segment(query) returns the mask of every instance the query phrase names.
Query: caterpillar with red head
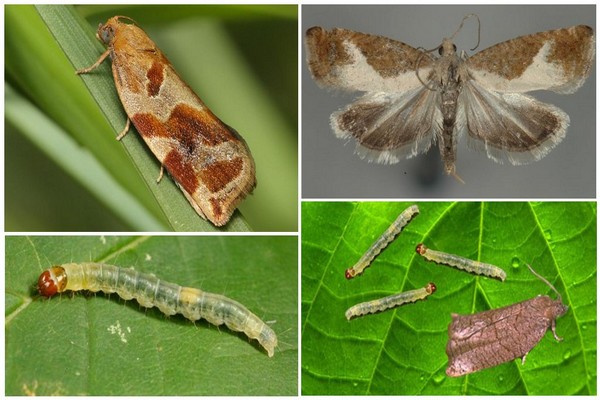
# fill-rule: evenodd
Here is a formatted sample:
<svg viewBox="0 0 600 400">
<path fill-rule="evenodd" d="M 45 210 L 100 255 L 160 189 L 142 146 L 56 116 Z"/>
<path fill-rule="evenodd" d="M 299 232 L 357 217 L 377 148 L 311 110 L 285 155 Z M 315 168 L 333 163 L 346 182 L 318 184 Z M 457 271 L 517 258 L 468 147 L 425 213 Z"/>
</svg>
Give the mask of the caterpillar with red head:
<svg viewBox="0 0 600 400">
<path fill-rule="evenodd" d="M 77 264 L 73 263 L 56 266 L 46 270 L 39 276 L 37 288 L 41 296 L 49 297 L 67 291 L 89 290 L 93 292 L 116 293 L 124 300 L 136 299 L 141 306 L 149 308 L 156 307 L 166 315 L 181 314 L 192 321 L 203 319 L 216 326 L 224 324 L 233 331 L 242 332 L 252 339 L 256 339 L 267 352 L 270 358 L 274 355 L 274 350 L 277 345 L 277 337 L 274 331 L 258 317 L 238 302 L 222 295 L 205 292 L 199 289 L 181 286 L 161 280 L 153 275 L 111 265 L 90 262 Z"/>
<path fill-rule="evenodd" d="M 382 298 L 357 304 L 351 307 L 346 311 L 345 315 L 348 321 L 352 318 L 372 313 L 380 312 L 390 308 L 396 307 L 406 303 L 414 302 L 425 299 L 430 295 L 436 291 L 437 287 L 433 282 L 429 282 L 425 287 L 405 292 L 399 293 Z"/>
<path fill-rule="evenodd" d="M 425 258 L 426 260 L 441 264 L 452 266 L 475 274 L 488 276 L 494 278 L 500 279 L 503 282 L 506 278 L 506 272 L 497 266 L 469 259 L 459 256 L 427 248 L 422 242 L 416 246 L 416 252 Z"/>
<path fill-rule="evenodd" d="M 352 268 L 348 268 L 345 272 L 346 279 L 351 279 L 357 275 L 361 274 L 370 264 L 373 260 L 401 231 L 410 221 L 415 215 L 419 213 L 419 209 L 417 205 L 412 205 L 403 211 L 381 236 L 373 243 L 367 251 Z"/>
</svg>

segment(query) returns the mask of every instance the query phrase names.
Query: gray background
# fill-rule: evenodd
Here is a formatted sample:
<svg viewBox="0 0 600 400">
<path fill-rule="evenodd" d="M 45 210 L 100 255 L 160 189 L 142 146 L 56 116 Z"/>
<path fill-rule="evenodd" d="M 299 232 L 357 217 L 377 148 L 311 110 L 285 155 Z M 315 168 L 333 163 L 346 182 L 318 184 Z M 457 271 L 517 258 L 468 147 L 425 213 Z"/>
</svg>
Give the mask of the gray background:
<svg viewBox="0 0 600 400">
<path fill-rule="evenodd" d="M 438 148 L 434 146 L 425 154 L 390 165 L 381 165 L 367 162 L 354 153 L 355 143 L 337 139 L 329 126 L 329 115 L 357 98 L 361 94 L 326 90 L 318 87 L 307 70 L 305 51 L 303 47 L 302 78 L 302 198 L 320 198 L 434 198 L 439 197 L 460 198 L 595 198 L 596 189 L 596 134 L 595 63 L 590 76 L 582 87 L 573 95 L 562 95 L 541 91 L 528 93 L 541 101 L 556 105 L 570 115 L 571 122 L 565 138 L 541 160 L 521 166 L 495 163 L 483 153 L 468 149 L 464 139 L 459 143 L 456 166 L 458 175 L 465 181 L 464 185 L 444 174 Z M 495 44 L 518 36 L 585 23 L 595 29 L 595 6 L 398 6 L 313 6 L 303 5 L 302 10 L 302 31 L 316 25 L 326 28 L 341 27 L 361 32 L 386 36 L 417 47 L 434 48 L 441 43 L 442 38 L 452 35 L 466 14 L 477 13 L 481 22 L 481 43 L 474 52 L 469 51 L 477 42 L 477 19 L 469 19 L 454 41 L 459 52 L 464 50 L 471 55 Z"/>
</svg>

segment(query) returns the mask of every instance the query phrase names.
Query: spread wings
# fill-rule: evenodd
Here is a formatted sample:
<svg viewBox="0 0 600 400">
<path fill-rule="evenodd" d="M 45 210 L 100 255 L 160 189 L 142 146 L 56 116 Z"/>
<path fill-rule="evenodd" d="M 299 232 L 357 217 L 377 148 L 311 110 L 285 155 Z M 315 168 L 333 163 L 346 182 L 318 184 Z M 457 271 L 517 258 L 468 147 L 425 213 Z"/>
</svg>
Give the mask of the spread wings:
<svg viewBox="0 0 600 400">
<path fill-rule="evenodd" d="M 500 162 L 505 159 L 514 164 L 520 164 L 541 158 L 564 138 L 569 122 L 568 115 L 555 106 L 543 103 L 521 93 L 541 89 L 564 93 L 572 93 L 580 87 L 590 73 L 594 54 L 594 34 L 592 28 L 582 25 L 519 37 L 493 46 L 468 58 L 459 60 L 462 86 L 457 107 L 454 134 L 457 138 L 467 133 L 470 146 L 485 151 L 490 158 Z M 331 115 L 331 126 L 338 137 L 355 139 L 358 153 L 372 161 L 383 163 L 394 163 L 427 150 L 442 132 L 441 91 L 442 58 L 435 59 L 429 54 L 401 42 L 383 37 L 336 28 L 329 31 L 315 26 L 307 31 L 306 39 L 308 64 L 315 81 L 323 87 L 368 92 L 363 97 Z"/>
</svg>

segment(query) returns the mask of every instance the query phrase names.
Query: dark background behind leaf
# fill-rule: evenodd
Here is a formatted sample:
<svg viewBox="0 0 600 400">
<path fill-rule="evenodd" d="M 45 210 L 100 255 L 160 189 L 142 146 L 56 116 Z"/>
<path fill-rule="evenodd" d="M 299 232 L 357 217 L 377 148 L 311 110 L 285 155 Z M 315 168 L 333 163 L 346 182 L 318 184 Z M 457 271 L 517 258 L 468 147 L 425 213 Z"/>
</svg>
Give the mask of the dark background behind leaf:
<svg viewBox="0 0 600 400">
<path fill-rule="evenodd" d="M 375 260 L 363 275 L 347 282 L 343 271 L 354 264 L 373 242 L 410 203 L 374 203 L 307 202 L 302 205 L 302 394 L 476 394 L 480 395 L 499 394 L 596 394 L 596 203 L 502 203 L 418 203 L 421 212 Z M 527 270 L 526 262 L 556 286 L 569 308 L 568 313 L 557 321 L 557 333 L 565 339 L 558 344 L 549 332 L 530 353 L 524 366 L 517 360 L 461 378 L 450 378 L 445 375 L 447 331 L 451 313 L 470 314 L 530 299 L 539 294 L 556 295 Z M 438 291 L 426 300 L 381 313 L 347 321 L 343 314 L 347 308 L 357 303 L 424 286 L 429 280 L 437 285 Z M 501 266 L 508 274 L 505 282 L 473 275 L 448 267 L 427 262 L 415 253 L 415 245 L 421 242 L 432 248 Z"/>
<path fill-rule="evenodd" d="M 6 395 L 70 395 L 295 395 L 297 391 L 297 238 L 293 237 L 87 237 L 7 237 L 6 242 L 6 365 Z M 271 326 L 278 335 L 279 343 L 271 359 L 255 340 L 251 341 L 242 333 L 232 332 L 224 326 L 218 328 L 202 320 L 193 323 L 179 315 L 167 317 L 155 308 L 145 309 L 132 300 L 125 302 L 116 295 L 66 294 L 46 300 L 36 295 L 34 288 L 41 271 L 57 263 L 98 261 L 151 273 L 167 281 L 225 295 L 240 302 Z M 119 328 L 127 342 L 109 330 Z"/>
</svg>

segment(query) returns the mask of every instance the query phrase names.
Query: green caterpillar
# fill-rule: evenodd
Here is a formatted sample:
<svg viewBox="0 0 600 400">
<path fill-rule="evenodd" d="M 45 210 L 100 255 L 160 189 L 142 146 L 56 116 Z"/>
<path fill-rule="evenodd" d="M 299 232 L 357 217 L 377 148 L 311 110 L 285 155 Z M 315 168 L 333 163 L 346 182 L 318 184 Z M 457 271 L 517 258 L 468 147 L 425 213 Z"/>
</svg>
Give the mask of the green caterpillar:
<svg viewBox="0 0 600 400">
<path fill-rule="evenodd" d="M 166 315 L 182 314 L 186 318 L 194 321 L 202 318 L 214 325 L 224 324 L 233 331 L 242 332 L 252 339 L 256 339 L 267 352 L 270 358 L 274 355 L 274 350 L 277 345 L 277 337 L 274 331 L 259 318 L 240 303 L 222 295 L 210 293 L 194 288 L 185 287 L 163 281 L 153 275 L 115 266 L 96 263 L 72 263 L 53 267 L 44 271 L 40 276 L 38 282 L 38 290 L 41 295 L 47 297 L 67 291 L 88 290 L 94 292 L 116 293 L 125 300 L 136 299 L 139 304 L 146 308 L 156 307 Z"/>
<path fill-rule="evenodd" d="M 362 273 L 370 264 L 373 260 L 402 230 L 411 220 L 415 215 L 419 213 L 419 209 L 417 205 L 412 205 L 403 211 L 391 225 L 387 229 L 370 247 L 367 251 L 352 268 L 348 268 L 345 272 L 346 279 L 350 279 Z"/>
<path fill-rule="evenodd" d="M 360 316 L 372 313 L 380 312 L 390 308 L 396 307 L 406 303 L 414 302 L 425 299 L 428 296 L 436 291 L 436 286 L 433 282 L 429 282 L 425 287 L 405 292 L 399 293 L 382 298 L 357 304 L 348 309 L 345 314 L 347 320 Z"/>
</svg>

